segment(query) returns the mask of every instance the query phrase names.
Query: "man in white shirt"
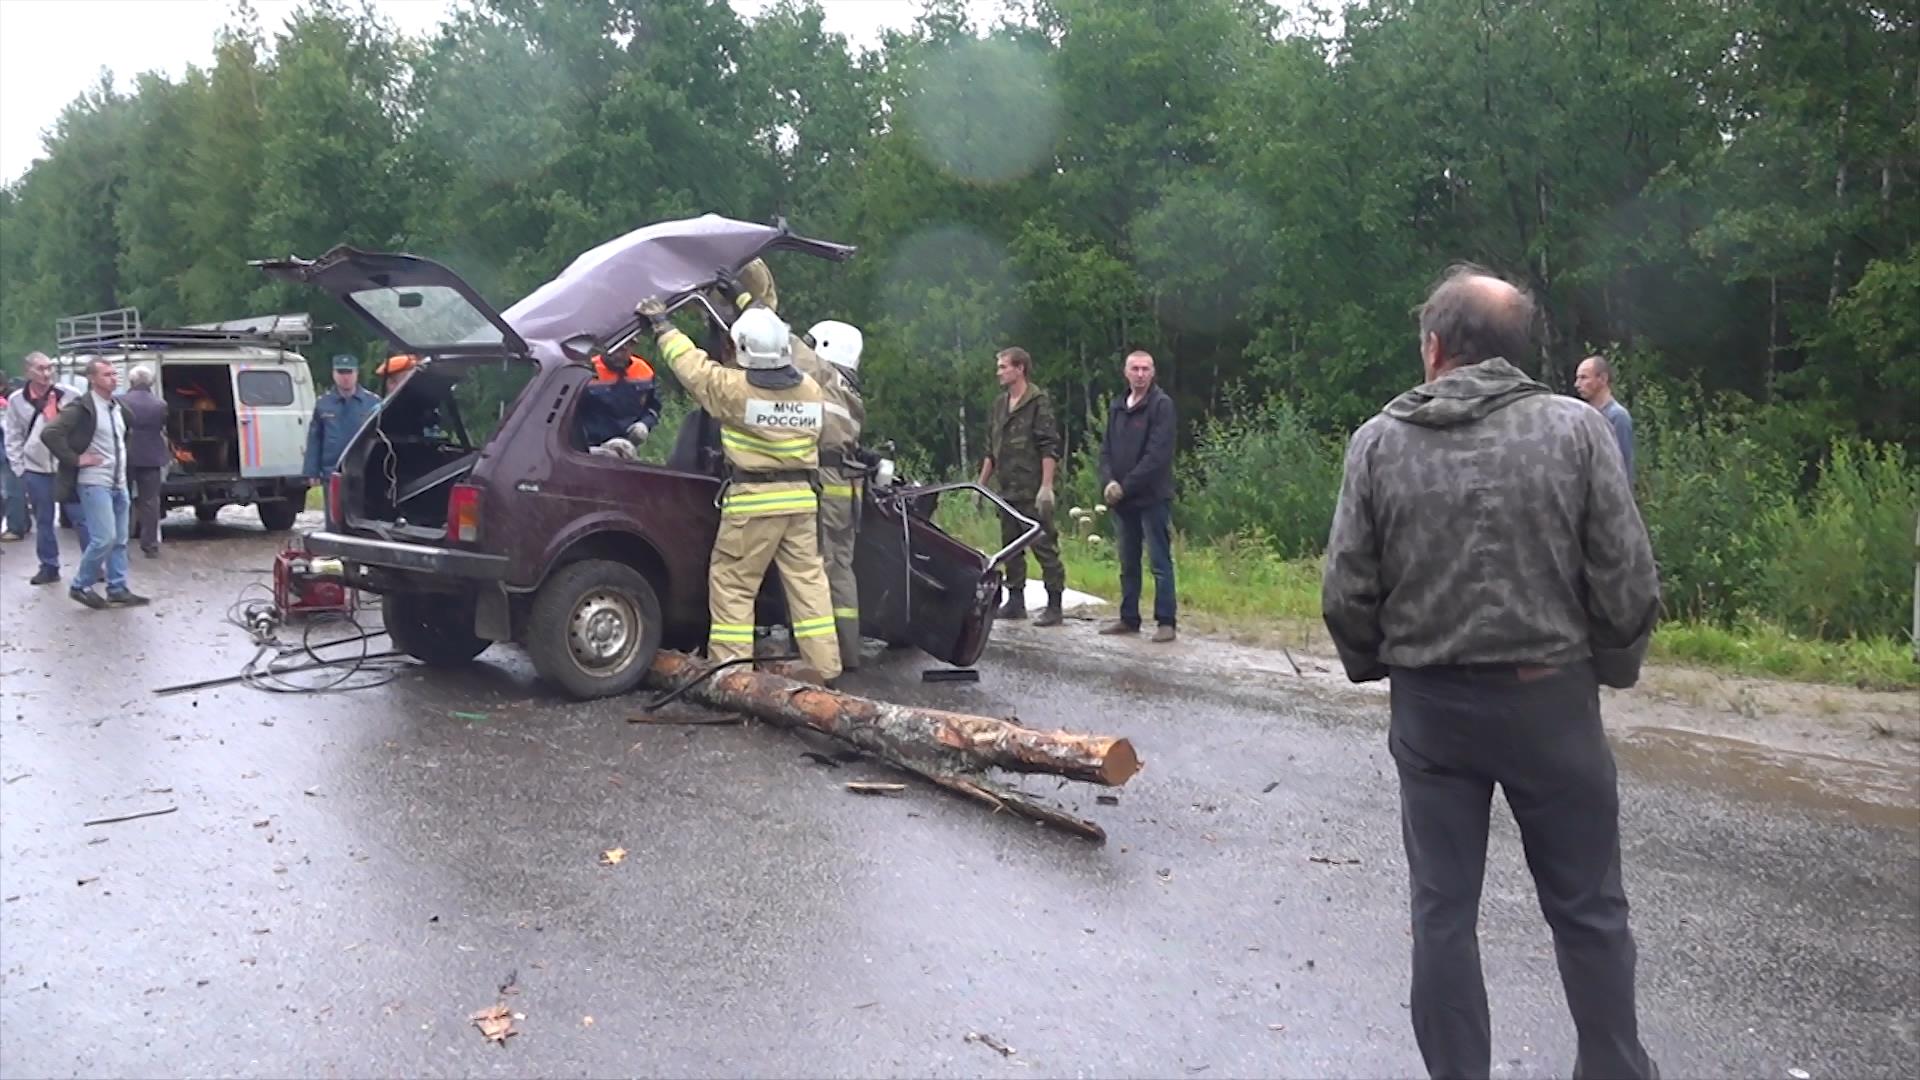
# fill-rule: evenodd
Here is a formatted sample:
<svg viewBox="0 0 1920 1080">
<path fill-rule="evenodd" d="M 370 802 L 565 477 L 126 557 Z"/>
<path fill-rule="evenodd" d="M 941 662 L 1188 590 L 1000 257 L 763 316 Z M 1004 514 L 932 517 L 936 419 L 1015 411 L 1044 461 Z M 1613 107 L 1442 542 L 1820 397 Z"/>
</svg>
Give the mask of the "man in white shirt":
<svg viewBox="0 0 1920 1080">
<path fill-rule="evenodd" d="M 130 501 L 127 483 L 127 430 L 125 409 L 115 398 L 117 371 L 110 362 L 96 359 L 86 365 L 88 392 L 63 408 L 58 418 L 42 432 L 41 438 L 58 462 L 57 486 L 63 500 L 77 495 L 89 539 L 69 592 L 74 601 L 96 610 L 114 606 L 141 606 L 150 602 L 128 588 L 128 545 Z M 103 573 L 108 587 L 104 599 L 92 589 Z"/>
</svg>

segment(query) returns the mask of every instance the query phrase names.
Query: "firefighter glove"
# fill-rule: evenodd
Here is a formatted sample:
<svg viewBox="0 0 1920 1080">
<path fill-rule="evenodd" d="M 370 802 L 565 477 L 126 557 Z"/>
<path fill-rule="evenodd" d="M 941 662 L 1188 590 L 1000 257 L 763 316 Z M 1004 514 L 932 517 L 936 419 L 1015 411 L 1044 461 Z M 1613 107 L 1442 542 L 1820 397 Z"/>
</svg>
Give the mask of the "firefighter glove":
<svg viewBox="0 0 1920 1080">
<path fill-rule="evenodd" d="M 651 296 L 640 301 L 636 308 L 636 314 L 648 320 L 656 334 L 664 334 L 673 327 L 667 317 L 665 304 L 656 296 Z"/>
</svg>

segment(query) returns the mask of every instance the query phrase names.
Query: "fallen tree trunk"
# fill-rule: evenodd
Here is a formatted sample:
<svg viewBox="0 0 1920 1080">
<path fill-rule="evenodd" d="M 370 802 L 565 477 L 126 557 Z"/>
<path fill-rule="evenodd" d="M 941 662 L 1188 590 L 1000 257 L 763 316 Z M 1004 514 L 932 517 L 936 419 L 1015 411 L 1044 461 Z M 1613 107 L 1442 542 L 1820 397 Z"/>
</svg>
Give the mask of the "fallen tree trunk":
<svg viewBox="0 0 1920 1080">
<path fill-rule="evenodd" d="M 743 713 L 780 726 L 808 728 L 838 738 L 893 764 L 981 801 L 1104 840 L 1100 827 L 996 786 L 983 775 L 990 767 L 1025 773 L 1043 773 L 1108 786 L 1120 786 L 1138 772 L 1142 764 L 1128 739 L 1029 729 L 1015 722 L 871 700 L 812 686 L 774 672 L 738 667 L 721 672 L 687 689 L 685 697 L 713 707 Z M 705 665 L 688 655 L 664 650 L 656 656 L 647 681 L 656 688 L 674 691 L 699 676 Z"/>
</svg>

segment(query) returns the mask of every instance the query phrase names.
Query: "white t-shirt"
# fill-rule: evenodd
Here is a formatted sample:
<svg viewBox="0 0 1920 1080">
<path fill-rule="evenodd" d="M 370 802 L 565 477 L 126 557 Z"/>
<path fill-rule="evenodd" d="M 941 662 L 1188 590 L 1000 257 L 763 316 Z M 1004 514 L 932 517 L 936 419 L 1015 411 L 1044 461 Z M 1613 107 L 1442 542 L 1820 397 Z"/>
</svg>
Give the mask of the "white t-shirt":
<svg viewBox="0 0 1920 1080">
<path fill-rule="evenodd" d="M 124 415 L 113 400 L 104 398 L 89 390 L 98 420 L 89 450 L 103 459 L 100 465 L 81 467 L 77 480 L 80 485 L 93 485 L 124 489 L 127 485 L 125 458 L 126 433 Z"/>
</svg>

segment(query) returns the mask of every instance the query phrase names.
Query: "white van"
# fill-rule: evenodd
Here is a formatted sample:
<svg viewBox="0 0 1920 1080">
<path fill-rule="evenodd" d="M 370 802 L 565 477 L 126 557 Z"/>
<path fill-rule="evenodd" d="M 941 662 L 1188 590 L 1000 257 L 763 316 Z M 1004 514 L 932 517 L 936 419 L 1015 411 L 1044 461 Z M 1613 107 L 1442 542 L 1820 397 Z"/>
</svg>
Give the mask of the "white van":
<svg viewBox="0 0 1920 1080">
<path fill-rule="evenodd" d="M 59 319 L 57 377 L 84 385 L 86 364 L 95 359 L 107 359 L 119 369 L 121 391 L 128 389 L 133 366 L 152 366 L 157 376 L 156 390 L 169 405 L 167 433 L 173 460 L 163 486 L 165 508 L 192 506 L 201 521 L 211 521 L 225 504 L 255 504 L 268 531 L 289 530 L 305 503 L 304 451 L 317 396 L 306 359 L 292 347 L 312 342 L 308 315 L 282 315 L 166 329 L 143 327 L 137 309 L 126 308 Z"/>
</svg>

